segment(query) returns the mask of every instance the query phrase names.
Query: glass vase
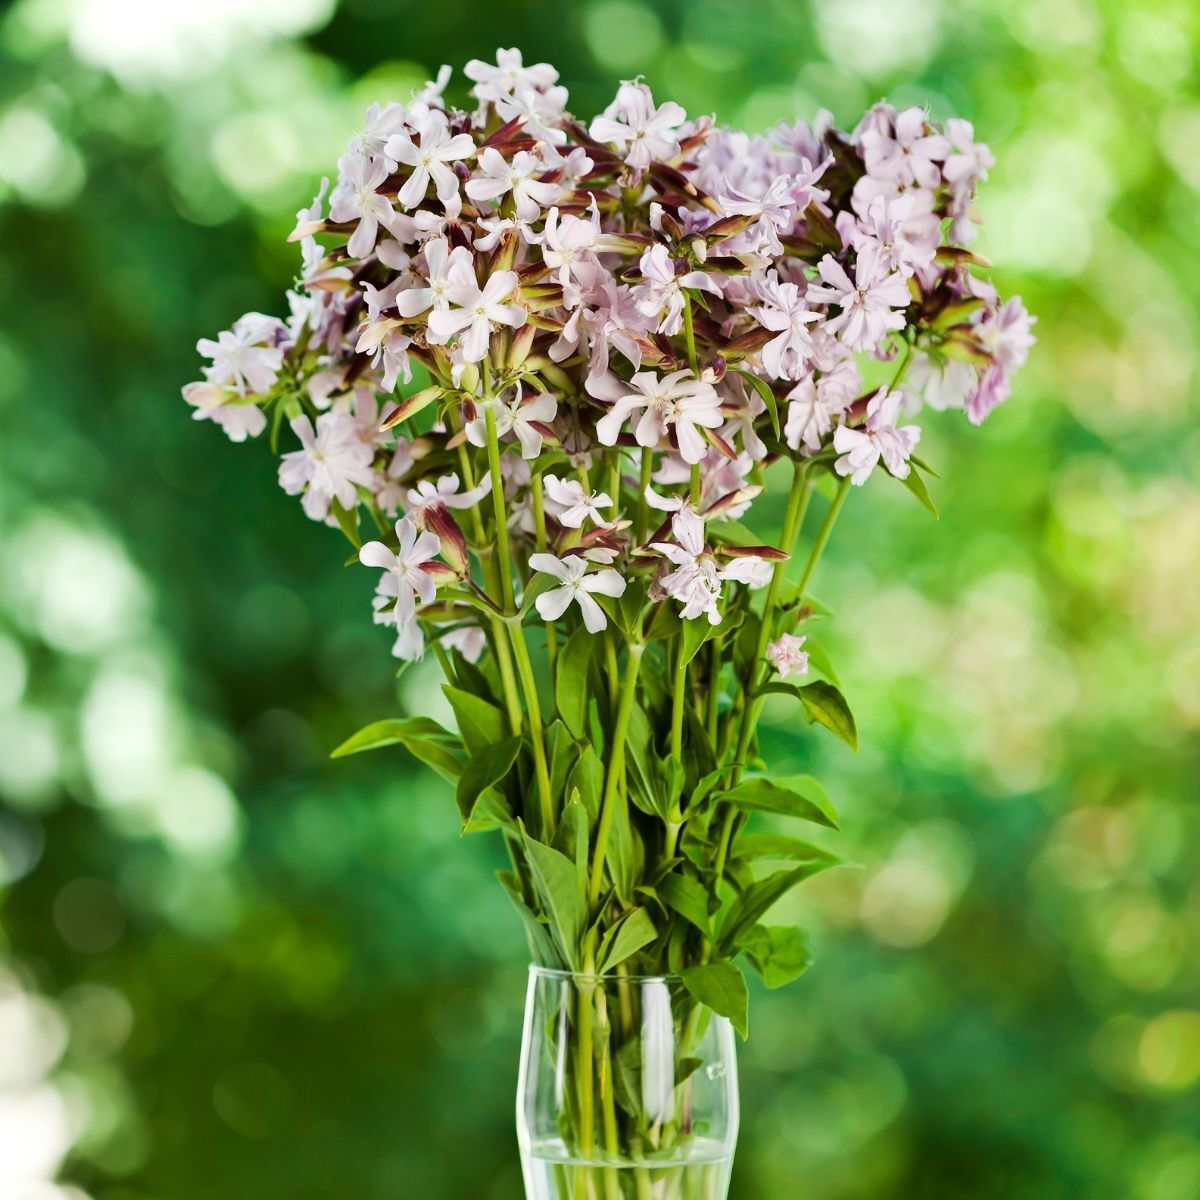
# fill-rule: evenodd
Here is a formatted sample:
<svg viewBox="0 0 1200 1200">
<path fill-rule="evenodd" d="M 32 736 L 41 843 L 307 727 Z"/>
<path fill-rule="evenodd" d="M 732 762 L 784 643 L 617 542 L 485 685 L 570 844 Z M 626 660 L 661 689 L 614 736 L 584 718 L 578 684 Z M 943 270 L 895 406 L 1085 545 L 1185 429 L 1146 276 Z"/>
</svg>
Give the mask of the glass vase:
<svg viewBox="0 0 1200 1200">
<path fill-rule="evenodd" d="M 518 1133 L 527 1200 L 726 1200 L 739 1124 L 736 1054 L 732 1026 L 692 998 L 678 977 L 590 976 L 530 967 L 517 1102 Z"/>
</svg>

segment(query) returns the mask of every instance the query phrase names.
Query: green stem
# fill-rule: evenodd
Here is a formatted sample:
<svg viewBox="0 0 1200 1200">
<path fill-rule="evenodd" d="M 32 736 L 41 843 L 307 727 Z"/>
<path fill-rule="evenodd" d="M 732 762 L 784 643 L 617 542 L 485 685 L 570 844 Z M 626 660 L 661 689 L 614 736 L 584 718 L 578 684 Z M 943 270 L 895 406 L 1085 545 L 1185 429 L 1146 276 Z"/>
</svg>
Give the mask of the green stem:
<svg viewBox="0 0 1200 1200">
<path fill-rule="evenodd" d="M 650 484 L 653 464 L 652 450 L 648 448 L 642 448 L 641 455 L 639 481 L 639 488 L 635 513 L 635 541 L 639 546 L 644 542 L 648 534 L 648 502 L 646 496 L 647 490 Z"/>
<path fill-rule="evenodd" d="M 624 801 L 620 785 L 624 772 L 627 733 L 636 691 L 637 678 L 644 649 L 643 643 L 636 642 L 629 645 L 625 679 L 622 688 L 614 729 L 598 827 L 589 890 L 589 902 L 594 908 L 601 890 L 607 846 L 617 803 Z"/>
<path fill-rule="evenodd" d="M 490 398 L 484 398 L 489 468 L 492 481 L 491 493 L 495 518 L 501 588 L 506 616 L 505 621 L 524 695 L 529 722 L 543 835 L 547 842 L 553 835 L 555 824 L 551 785 L 545 751 L 543 727 L 536 681 L 519 616 L 516 611 L 507 529 L 507 518 L 494 407 Z"/>
<path fill-rule="evenodd" d="M 537 785 L 544 837 L 546 843 L 554 836 L 555 824 L 552 789 L 544 743 L 544 735 L 537 686 L 528 649 L 520 622 L 519 617 L 513 617 L 507 622 L 517 666 L 525 694 L 528 711 Z"/>
<path fill-rule="evenodd" d="M 691 296 L 685 294 L 685 305 L 683 314 L 689 366 L 693 375 L 698 375 L 698 360 L 695 336 Z"/>
<path fill-rule="evenodd" d="M 515 610 L 515 605 L 508 537 L 506 509 L 504 498 L 504 478 L 501 471 L 497 429 L 493 401 L 489 396 L 482 399 L 485 411 L 488 463 L 492 482 L 491 493 L 496 523 L 495 540 L 498 555 L 502 598 L 506 614 L 511 615 Z"/>
<path fill-rule="evenodd" d="M 797 587 L 797 600 L 802 602 L 808 585 L 832 533 L 835 524 L 848 494 L 851 481 L 848 475 L 840 480 L 837 490 L 815 539 L 811 553 Z"/>
<path fill-rule="evenodd" d="M 750 666 L 750 675 L 743 693 L 743 704 L 737 746 L 731 768 L 731 787 L 738 782 L 761 706 L 761 699 L 757 694 L 760 681 L 760 666 L 764 661 L 771 636 L 775 612 L 785 575 L 786 560 L 775 564 L 764 605 L 754 659 Z M 811 493 L 807 464 L 796 459 L 793 464 L 793 478 L 786 507 L 781 539 L 781 549 L 790 556 L 802 525 Z M 715 866 L 718 882 L 723 876 L 737 810 L 730 805 L 724 814 Z"/>
<path fill-rule="evenodd" d="M 536 544 L 538 552 L 546 552 L 547 546 L 542 478 L 537 474 L 533 474 L 531 480 L 531 491 L 534 511 Z M 557 646 L 554 622 L 546 622 L 545 626 L 548 663 L 552 676 L 555 668 L 556 652 Z"/>
<path fill-rule="evenodd" d="M 687 664 L 684 658 L 685 639 L 682 633 L 678 637 L 678 650 L 673 674 L 672 695 L 672 709 L 670 739 L 670 754 L 676 758 L 682 760 L 682 729 L 684 705 L 687 680 Z"/>
<path fill-rule="evenodd" d="M 490 617 L 493 649 L 500 675 L 506 710 L 511 731 L 518 735 L 524 725 L 510 648 L 503 623 L 497 616 Z M 486 586 L 491 594 L 495 594 L 497 587 L 495 563 L 488 549 L 481 515 L 476 504 L 469 509 L 473 535 Z M 465 442 L 458 446 L 459 461 L 465 487 L 469 490 L 475 487 L 475 477 Z"/>
</svg>

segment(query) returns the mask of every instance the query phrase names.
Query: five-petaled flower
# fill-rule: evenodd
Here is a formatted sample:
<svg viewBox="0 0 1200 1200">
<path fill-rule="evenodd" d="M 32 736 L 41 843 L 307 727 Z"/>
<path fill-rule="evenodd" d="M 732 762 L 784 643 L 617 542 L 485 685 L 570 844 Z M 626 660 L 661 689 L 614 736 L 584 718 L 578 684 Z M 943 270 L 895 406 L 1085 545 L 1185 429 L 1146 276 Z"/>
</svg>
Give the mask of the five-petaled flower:
<svg viewBox="0 0 1200 1200">
<path fill-rule="evenodd" d="M 640 83 L 626 82 L 621 85 L 614 102 L 604 115 L 593 120 L 589 133 L 595 140 L 611 144 L 624 151 L 624 161 L 631 167 L 643 169 L 656 160 L 667 160 L 677 155 L 679 144 L 676 131 L 686 120 L 686 111 L 675 102 L 668 101 L 656 109 L 650 88 Z"/>
<path fill-rule="evenodd" d="M 434 183 L 437 196 L 450 215 L 456 215 L 460 209 L 459 182 L 451 163 L 471 157 L 475 152 L 475 143 L 469 134 L 463 133 L 451 136 L 446 116 L 436 110 L 430 110 L 421 120 L 417 128 L 419 142 L 403 132 L 392 135 L 386 142 L 384 154 L 395 163 L 412 167 L 412 173 L 400 189 L 398 200 L 405 209 L 413 209 L 424 199 L 431 179 Z"/>
<path fill-rule="evenodd" d="M 546 497 L 552 503 L 554 514 L 561 525 L 567 528 L 577 529 L 582 527 L 585 520 L 590 519 L 598 527 L 607 527 L 607 523 L 601 515 L 599 509 L 612 507 L 613 501 L 607 493 L 586 491 L 577 480 L 562 480 L 555 475 L 547 474 L 543 481 Z"/>
<path fill-rule="evenodd" d="M 546 169 L 535 155 L 527 151 L 518 151 L 509 162 L 493 147 L 487 147 L 480 152 L 478 161 L 482 172 L 466 182 L 465 189 L 468 197 L 474 201 L 497 199 L 512 192 L 516 216 L 522 222 L 536 221 L 544 208 L 550 206 L 558 198 L 559 188 L 556 183 L 541 181 L 535 177 Z"/>
<path fill-rule="evenodd" d="M 436 593 L 436 581 L 426 567 L 438 554 L 441 548 L 440 539 L 429 531 L 420 531 L 412 520 L 405 516 L 396 522 L 395 531 L 399 547 L 395 552 L 379 540 L 364 543 L 359 552 L 359 560 L 364 565 L 381 569 L 392 578 L 395 598 L 394 615 L 396 623 L 402 626 L 411 621 L 415 614 L 417 599 L 423 604 L 431 603 Z"/>
<path fill-rule="evenodd" d="M 899 272 L 889 272 L 880 244 L 872 239 L 859 248 L 853 281 L 843 266 L 831 255 L 824 256 L 818 265 L 818 272 L 824 284 L 810 283 L 805 298 L 811 302 L 839 305 L 842 311 L 826 323 L 827 332 L 837 335 L 851 350 L 864 350 L 878 345 L 888 331 L 904 329 L 906 321 L 903 310 L 913 301 L 907 283 Z"/>
<path fill-rule="evenodd" d="M 776 641 L 769 643 L 767 650 L 768 660 L 781 677 L 785 679 L 791 675 L 804 676 L 809 672 L 809 654 L 802 650 L 807 636 L 783 633 Z"/>
<path fill-rule="evenodd" d="M 920 428 L 913 425 L 897 427 L 896 422 L 900 411 L 902 393 L 884 388 L 880 389 L 868 404 L 865 425 L 860 429 L 841 424 L 834 433 L 834 446 L 840 456 L 834 463 L 838 475 L 848 476 L 856 487 L 864 484 L 881 458 L 889 472 L 898 479 L 906 479 L 910 472 L 909 458 L 920 437 Z"/>
<path fill-rule="evenodd" d="M 429 333 L 442 342 L 456 335 L 464 360 L 477 363 L 487 355 L 491 332 L 497 323 L 517 329 L 526 322 L 526 310 L 521 306 L 501 303 L 517 288 L 518 278 L 515 272 L 508 270 L 493 273 L 481 289 L 471 267 L 467 262 L 450 266 L 446 296 L 455 307 L 433 311 L 428 318 Z"/>
<path fill-rule="evenodd" d="M 358 504 L 358 486 L 370 488 L 375 480 L 372 470 L 373 448 L 361 439 L 353 415 L 332 410 L 318 416 L 315 429 L 307 416 L 299 416 L 291 421 L 291 428 L 301 442 L 302 449 L 284 454 L 279 470 L 279 483 L 289 496 L 303 493 L 302 508 L 311 519 L 325 520 L 334 499 L 344 510 L 351 510 Z"/>
<path fill-rule="evenodd" d="M 555 621 L 563 615 L 572 602 L 578 603 L 586 629 L 594 634 L 607 628 L 607 618 L 594 596 L 598 594 L 616 598 L 624 593 L 627 583 L 615 569 L 607 568 L 588 573 L 588 559 L 578 555 L 570 555 L 561 559 L 549 553 L 535 553 L 529 557 L 529 565 L 537 572 L 547 574 L 560 581 L 562 586 L 540 593 L 534 601 L 538 612 L 545 621 Z"/>
<path fill-rule="evenodd" d="M 539 392 L 525 399 L 518 385 L 513 390 L 513 398 L 507 402 L 501 397 L 479 401 L 477 417 L 466 425 L 465 430 L 468 442 L 481 448 L 487 445 L 486 407 L 491 406 L 498 439 L 502 439 L 511 433 L 517 438 L 524 459 L 534 459 L 541 453 L 545 427 L 556 417 L 557 405 L 555 397 L 547 392 Z"/>
<path fill-rule="evenodd" d="M 690 370 L 678 370 L 662 377 L 652 372 L 637 372 L 626 385 L 613 376 L 603 377 L 592 386 L 592 394 L 603 400 L 612 400 L 612 408 L 596 424 L 596 435 L 603 445 L 614 446 L 622 428 L 633 413 L 641 413 L 634 430 L 635 439 L 642 447 L 658 447 L 670 430 L 674 430 L 681 456 L 690 464 L 699 463 L 705 455 L 707 444 L 698 427 L 717 429 L 723 422 L 720 398 L 711 384 L 694 376 Z"/>
</svg>

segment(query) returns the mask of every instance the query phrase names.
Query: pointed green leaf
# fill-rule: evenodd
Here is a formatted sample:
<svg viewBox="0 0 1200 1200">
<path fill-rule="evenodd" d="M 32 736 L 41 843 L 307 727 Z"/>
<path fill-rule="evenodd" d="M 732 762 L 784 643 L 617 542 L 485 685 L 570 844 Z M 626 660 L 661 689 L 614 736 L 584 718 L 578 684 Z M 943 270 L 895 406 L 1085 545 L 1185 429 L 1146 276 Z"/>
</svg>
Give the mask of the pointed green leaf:
<svg viewBox="0 0 1200 1200">
<path fill-rule="evenodd" d="M 470 750 L 500 742 L 510 732 L 506 726 L 503 715 L 498 708 L 477 696 L 449 685 L 443 685 L 443 691 L 452 706 L 465 747 Z"/>
<path fill-rule="evenodd" d="M 702 885 L 691 877 L 677 873 L 670 873 L 660 880 L 656 889 L 664 903 L 691 923 L 708 939 L 712 936 L 709 895 Z"/>
<path fill-rule="evenodd" d="M 727 961 L 721 961 L 684 969 L 680 974 L 685 986 L 694 998 L 719 1015 L 729 1019 L 744 1040 L 748 1035 L 748 991 L 744 977 L 735 964 Z"/>
<path fill-rule="evenodd" d="M 367 726 L 337 747 L 330 756 L 335 758 L 392 745 L 401 745 L 414 757 L 428 765 L 450 783 L 456 782 L 462 770 L 462 761 L 456 752 L 462 747 L 459 739 L 430 718 L 422 717 L 405 718 L 379 721 Z"/>
<path fill-rule="evenodd" d="M 718 941 L 723 952 L 731 953 L 744 933 L 758 922 L 779 899 L 799 883 L 817 873 L 828 865 L 822 862 L 810 862 L 790 870 L 778 872 L 752 884 L 741 893 L 725 913 Z"/>
<path fill-rule="evenodd" d="M 926 485 L 918 469 L 914 466 L 910 466 L 909 474 L 900 481 L 937 520 L 939 518 L 939 514 Z"/>
<path fill-rule="evenodd" d="M 456 797 L 461 815 L 465 824 L 471 821 L 477 803 L 482 795 L 503 779 L 514 766 L 522 744 L 522 737 L 512 737 L 494 745 L 487 746 L 475 754 L 467 763 L 458 782 Z"/>
<path fill-rule="evenodd" d="M 773 859 L 800 862 L 823 862 L 830 866 L 839 865 L 841 861 L 837 856 L 807 841 L 779 834 L 767 833 L 743 834 L 735 838 L 733 854 L 746 862 Z"/>
<path fill-rule="evenodd" d="M 802 704 L 806 721 L 823 725 L 843 740 L 857 752 L 858 746 L 856 724 L 852 713 L 841 691 L 831 683 L 820 681 L 805 685 L 798 685 L 779 680 L 774 680 L 762 685 L 761 694 L 783 694 L 795 696 Z"/>
<path fill-rule="evenodd" d="M 593 650 L 598 638 L 582 626 L 572 634 L 557 657 L 555 672 L 555 696 L 558 713 L 566 727 L 576 739 L 583 740 L 587 734 L 588 674 Z"/>
<path fill-rule="evenodd" d="M 543 906 L 556 934 L 559 947 L 572 970 L 578 971 L 580 967 L 579 948 L 587 917 L 586 903 L 580 891 L 576 864 L 556 850 L 525 835 L 524 842 L 533 880 Z"/>
<path fill-rule="evenodd" d="M 717 793 L 716 799 L 730 803 L 745 811 L 759 811 L 806 820 L 833 828 L 839 828 L 836 815 L 828 796 L 817 780 L 810 776 L 799 775 L 775 780 L 764 777 L 757 777 L 745 780 L 735 788 Z"/>
<path fill-rule="evenodd" d="M 605 975 L 638 951 L 655 940 L 658 934 L 652 920 L 644 908 L 639 907 L 631 911 L 609 930 L 601 942 L 598 953 L 598 974 Z"/>
<path fill-rule="evenodd" d="M 568 793 L 576 792 L 589 817 L 589 826 L 594 826 L 598 820 L 604 779 L 604 769 L 592 748 L 590 745 L 584 747 L 568 777 L 567 784 Z"/>
<path fill-rule="evenodd" d="M 797 927 L 756 925 L 741 936 L 739 945 L 767 987 L 774 989 L 792 982 L 806 971 L 812 962 L 811 944 L 807 932 Z"/>
<path fill-rule="evenodd" d="M 741 377 L 751 384 L 766 406 L 776 440 L 781 436 L 781 431 L 777 398 L 771 387 L 765 381 L 748 371 L 740 368 L 731 368 L 731 372 Z"/>
</svg>

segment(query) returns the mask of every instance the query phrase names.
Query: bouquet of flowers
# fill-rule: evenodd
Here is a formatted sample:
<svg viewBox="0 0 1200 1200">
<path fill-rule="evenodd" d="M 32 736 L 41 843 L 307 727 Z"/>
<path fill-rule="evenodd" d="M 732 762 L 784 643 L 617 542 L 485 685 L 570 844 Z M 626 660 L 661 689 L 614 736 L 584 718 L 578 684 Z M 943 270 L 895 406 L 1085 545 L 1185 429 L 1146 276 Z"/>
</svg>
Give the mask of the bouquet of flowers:
<svg viewBox="0 0 1200 1200">
<path fill-rule="evenodd" d="M 837 860 L 801 838 L 751 830 L 756 813 L 835 827 L 835 810 L 816 778 L 771 776 L 758 754 L 756 722 L 767 695 L 790 697 L 805 721 L 855 746 L 855 719 L 809 629 L 825 613 L 808 588 L 850 487 L 891 475 L 931 509 L 914 417 L 924 409 L 962 409 L 974 425 L 1005 399 L 1033 340 L 1020 300 L 1002 301 L 976 269 L 974 192 L 994 161 L 965 119 L 935 126 L 923 110 L 874 106 L 850 135 L 836 131 L 827 114 L 752 137 L 655 100 L 644 82 L 623 82 L 606 111 L 588 123 L 571 116 L 556 70 L 510 51 L 466 67 L 476 108 L 461 112 L 444 101 L 448 70 L 406 104 L 376 105 L 293 232 L 303 259 L 286 320 L 251 312 L 198 350 L 211 362 L 184 398 L 237 442 L 266 433 L 273 450 L 283 441 L 279 480 L 310 518 L 339 528 L 377 579 L 372 613 L 405 663 L 435 653 L 457 730 L 417 713 L 379 721 L 348 740 L 338 754 L 399 744 L 453 785 L 463 832 L 498 831 L 512 856 L 500 879 L 524 921 L 534 962 L 586 977 L 678 976 L 695 1008 L 713 1009 L 746 1034 L 747 994 L 741 962 L 774 987 L 799 976 L 810 960 L 804 932 L 764 920 L 782 895 Z M 575 1064 L 571 1140 L 584 1153 L 622 1121 L 649 1137 L 649 1117 L 612 1085 L 616 1035 L 590 1040 Z M 754 525 L 761 495 L 775 479 L 787 489 L 781 524 Z M 805 522 L 814 492 L 824 513 Z"/>
</svg>

